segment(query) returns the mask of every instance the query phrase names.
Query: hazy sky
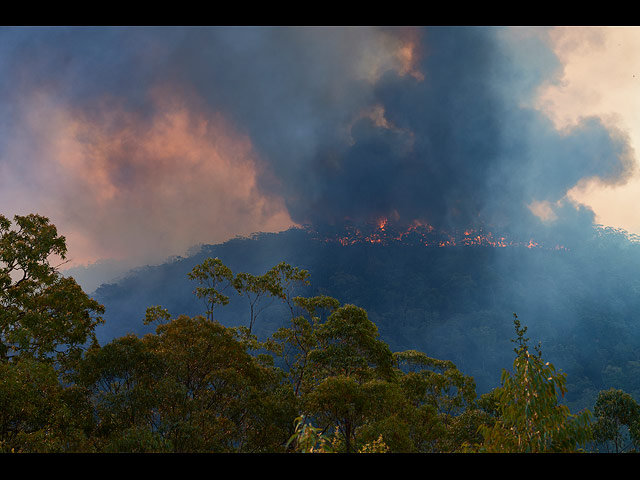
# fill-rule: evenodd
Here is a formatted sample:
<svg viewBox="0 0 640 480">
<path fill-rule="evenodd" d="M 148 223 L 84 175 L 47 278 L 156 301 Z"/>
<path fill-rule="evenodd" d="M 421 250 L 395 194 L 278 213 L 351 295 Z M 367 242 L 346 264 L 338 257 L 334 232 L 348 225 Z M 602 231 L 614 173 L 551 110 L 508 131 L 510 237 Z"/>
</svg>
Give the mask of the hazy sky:
<svg viewBox="0 0 640 480">
<path fill-rule="evenodd" d="M 640 144 L 640 28 L 168 28 L 75 28 L 2 28 L 0 32 L 0 211 L 5 216 L 35 212 L 49 216 L 67 238 L 72 266 L 113 258 L 138 265 L 185 253 L 192 245 L 217 242 L 258 231 L 278 231 L 301 223 L 339 223 L 342 219 L 369 220 L 383 216 L 406 223 L 417 219 L 446 227 L 486 222 L 528 231 L 594 221 L 640 233 L 640 183 L 634 152 Z"/>
<path fill-rule="evenodd" d="M 553 118 L 559 128 L 570 126 L 581 116 L 597 115 L 627 132 L 632 146 L 637 153 L 640 146 L 640 27 L 610 27 L 606 28 L 557 28 L 550 33 L 554 50 L 564 65 L 564 70 L 561 83 L 541 89 L 536 105 Z M 637 207 L 640 197 L 640 176 L 637 172 L 626 184 L 613 188 L 605 186 L 595 181 L 586 181 L 570 191 L 572 197 L 591 206 L 597 215 L 596 220 L 603 224 L 619 227 L 631 232 L 640 233 L 640 211 Z"/>
</svg>

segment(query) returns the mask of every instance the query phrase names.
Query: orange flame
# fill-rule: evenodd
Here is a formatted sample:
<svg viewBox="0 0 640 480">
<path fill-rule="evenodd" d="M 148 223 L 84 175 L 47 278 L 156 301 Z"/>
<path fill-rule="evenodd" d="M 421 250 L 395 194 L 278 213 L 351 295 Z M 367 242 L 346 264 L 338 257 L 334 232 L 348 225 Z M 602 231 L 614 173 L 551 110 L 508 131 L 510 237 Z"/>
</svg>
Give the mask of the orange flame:
<svg viewBox="0 0 640 480">
<path fill-rule="evenodd" d="M 384 217 L 374 222 L 367 227 L 359 228 L 349 224 L 344 227 L 342 231 L 333 237 L 327 236 L 317 239 L 327 242 L 336 242 L 344 246 L 353 245 L 363 243 L 388 245 L 394 243 L 419 244 L 425 246 L 445 247 L 466 246 L 504 248 L 509 247 L 544 248 L 541 244 L 531 239 L 526 242 L 511 240 L 502 235 L 495 235 L 490 231 L 467 229 L 452 233 L 440 230 L 426 223 L 416 220 L 409 225 L 401 226 L 389 222 L 388 218 Z M 567 250 L 564 246 L 556 245 L 552 250 Z"/>
</svg>

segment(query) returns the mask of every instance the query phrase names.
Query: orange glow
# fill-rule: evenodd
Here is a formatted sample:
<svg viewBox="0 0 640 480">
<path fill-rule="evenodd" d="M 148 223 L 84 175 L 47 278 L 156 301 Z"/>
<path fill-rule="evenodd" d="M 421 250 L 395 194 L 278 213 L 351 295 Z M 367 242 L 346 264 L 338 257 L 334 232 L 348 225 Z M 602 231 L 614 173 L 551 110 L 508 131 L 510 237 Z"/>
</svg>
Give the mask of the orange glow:
<svg viewBox="0 0 640 480">
<path fill-rule="evenodd" d="M 376 127 L 386 129 L 394 132 L 401 136 L 404 143 L 403 148 L 407 151 L 411 151 L 413 147 L 415 140 L 414 132 L 407 128 L 400 128 L 388 120 L 385 115 L 385 109 L 383 105 L 379 104 L 375 104 L 375 105 L 365 108 L 353 117 L 351 121 L 347 124 L 346 133 L 348 136 L 348 141 L 352 146 L 355 142 L 352 136 L 352 129 L 355 123 L 365 118 L 370 120 Z"/>
<path fill-rule="evenodd" d="M 546 248 L 532 239 L 525 242 L 509 240 L 504 235 L 496 235 L 489 231 L 470 229 L 454 232 L 449 232 L 438 230 L 431 225 L 420 221 L 414 221 L 408 227 L 389 222 L 387 218 L 382 218 L 373 223 L 367 228 L 359 228 L 347 223 L 341 232 L 333 236 L 329 235 L 320 236 L 316 231 L 316 239 L 326 242 L 336 242 L 343 246 L 355 245 L 365 243 L 387 245 L 395 243 L 401 243 L 426 246 L 445 247 L 468 246 L 502 248 L 511 247 Z M 567 250 L 562 245 L 556 245 L 549 250 Z"/>
<path fill-rule="evenodd" d="M 196 244 L 221 242 L 238 235 L 247 235 L 259 231 L 281 231 L 293 225 L 282 199 L 262 193 L 257 186 L 259 159 L 248 136 L 234 128 L 222 115 L 192 107 L 195 103 L 173 89 L 158 89 L 153 95 L 153 111 L 145 117 L 127 109 L 115 98 L 105 98 L 95 104 L 93 110 L 77 110 L 57 103 L 52 95 L 42 91 L 26 100 L 21 119 L 24 129 L 39 142 L 11 153 L 17 159 L 10 164 L 20 165 L 22 158 L 29 158 L 33 168 L 32 182 L 38 186 L 36 198 L 22 199 L 19 191 L 12 194 L 16 202 L 49 216 L 66 238 L 72 265 L 85 264 L 106 258 L 146 263 L 164 260 L 171 255 L 182 254 Z"/>
<path fill-rule="evenodd" d="M 401 35 L 403 42 L 399 48 L 396 55 L 400 61 L 400 68 L 399 73 L 402 75 L 409 75 L 419 81 L 424 81 L 424 74 L 418 70 L 417 63 L 421 55 L 419 48 L 420 43 L 418 38 L 419 32 L 414 29 L 405 29 Z"/>
<path fill-rule="evenodd" d="M 405 27 L 380 30 L 366 42 L 365 48 L 361 48 L 357 55 L 357 60 L 352 65 L 355 69 L 358 76 L 372 83 L 376 83 L 384 73 L 393 70 L 402 76 L 410 76 L 419 81 L 424 81 L 424 75 L 419 69 L 418 62 L 423 55 L 421 48 L 420 29 Z"/>
</svg>

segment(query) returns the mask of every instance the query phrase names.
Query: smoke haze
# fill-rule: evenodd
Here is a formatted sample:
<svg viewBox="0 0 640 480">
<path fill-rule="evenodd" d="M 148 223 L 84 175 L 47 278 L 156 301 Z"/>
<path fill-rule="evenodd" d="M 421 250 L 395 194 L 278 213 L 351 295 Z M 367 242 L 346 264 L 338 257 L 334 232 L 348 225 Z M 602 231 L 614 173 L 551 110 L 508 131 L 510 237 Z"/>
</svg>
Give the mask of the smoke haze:
<svg viewBox="0 0 640 480">
<path fill-rule="evenodd" d="M 552 46 L 557 30 L 537 28 L 215 28 L 5 28 L 0 31 L 0 72 L 5 80 L 0 88 L 0 198 L 3 214 L 36 212 L 48 215 L 68 239 L 70 255 L 76 266 L 106 259 L 141 263 L 156 262 L 201 243 L 213 243 L 257 231 L 278 231 L 297 224 L 339 225 L 346 220 L 366 223 L 383 217 L 407 226 L 416 220 L 446 229 L 493 225 L 516 236 L 532 237 L 566 245 L 584 233 L 594 224 L 594 212 L 566 194 L 589 181 L 613 186 L 625 184 L 633 173 L 635 162 L 628 132 L 599 116 L 576 116 L 574 122 L 560 126 L 538 103 L 540 92 L 562 83 L 564 65 Z M 598 42 L 597 36 L 573 41 Z"/>
</svg>

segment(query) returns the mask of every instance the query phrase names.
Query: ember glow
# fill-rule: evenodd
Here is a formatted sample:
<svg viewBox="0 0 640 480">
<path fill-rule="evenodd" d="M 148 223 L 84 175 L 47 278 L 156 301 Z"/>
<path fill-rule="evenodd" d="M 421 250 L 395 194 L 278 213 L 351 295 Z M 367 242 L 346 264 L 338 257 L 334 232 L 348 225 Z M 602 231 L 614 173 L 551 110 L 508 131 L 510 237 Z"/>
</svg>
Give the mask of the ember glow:
<svg viewBox="0 0 640 480">
<path fill-rule="evenodd" d="M 337 243 L 344 246 L 367 244 L 389 245 L 393 244 L 420 245 L 427 247 L 491 247 L 495 248 L 518 247 L 532 249 L 536 248 L 558 250 L 566 250 L 565 246 L 559 245 L 547 246 L 533 240 L 535 239 L 521 240 L 510 239 L 504 234 L 496 234 L 482 228 L 457 230 L 449 232 L 420 221 L 414 221 L 409 226 L 391 222 L 386 218 L 381 218 L 372 223 L 364 224 L 355 224 L 347 220 L 340 228 L 330 228 L 317 229 L 308 225 L 304 228 L 311 233 L 316 240 L 328 243 Z"/>
</svg>

